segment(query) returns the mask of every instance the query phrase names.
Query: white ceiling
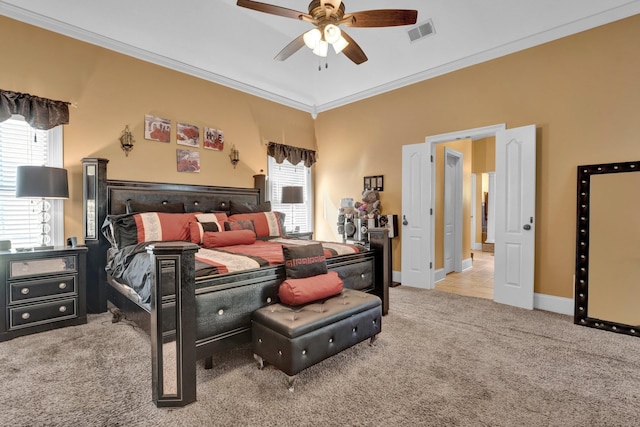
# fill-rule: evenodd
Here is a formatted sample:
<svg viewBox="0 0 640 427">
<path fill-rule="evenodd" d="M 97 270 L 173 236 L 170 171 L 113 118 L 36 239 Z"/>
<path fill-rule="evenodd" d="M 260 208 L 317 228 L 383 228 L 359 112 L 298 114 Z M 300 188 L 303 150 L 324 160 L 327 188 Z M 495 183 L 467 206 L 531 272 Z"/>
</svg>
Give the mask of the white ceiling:
<svg viewBox="0 0 640 427">
<path fill-rule="evenodd" d="M 335 55 L 331 50 L 327 59 L 328 67 L 318 70 L 320 59 L 305 47 L 283 62 L 273 60 L 274 56 L 293 39 L 312 27 L 303 21 L 262 13 L 236 6 L 236 0 L 101 0 L 0 0 L 0 14 L 113 50 L 136 57 L 315 114 L 345 104 L 617 20 L 640 13 L 640 0 L 356 0 L 344 0 L 347 13 L 364 10 L 397 8 L 418 10 L 418 24 L 432 19 L 436 34 L 411 43 L 407 31 L 414 26 L 383 28 L 346 28 L 349 34 L 367 54 L 369 61 L 357 66 L 342 55 Z M 308 0 L 261 0 L 266 3 L 307 12 Z"/>
</svg>

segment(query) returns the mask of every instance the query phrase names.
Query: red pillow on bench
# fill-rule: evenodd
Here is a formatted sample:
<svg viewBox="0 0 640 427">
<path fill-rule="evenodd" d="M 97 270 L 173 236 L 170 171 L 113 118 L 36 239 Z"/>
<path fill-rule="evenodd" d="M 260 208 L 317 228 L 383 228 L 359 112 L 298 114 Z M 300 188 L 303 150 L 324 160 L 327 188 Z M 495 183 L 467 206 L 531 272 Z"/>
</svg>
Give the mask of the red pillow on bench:
<svg viewBox="0 0 640 427">
<path fill-rule="evenodd" d="M 343 281 L 334 270 L 327 273 L 298 279 L 287 279 L 279 286 L 279 297 L 281 302 L 288 305 L 299 305 L 330 297 L 339 294 L 343 288 Z"/>
</svg>

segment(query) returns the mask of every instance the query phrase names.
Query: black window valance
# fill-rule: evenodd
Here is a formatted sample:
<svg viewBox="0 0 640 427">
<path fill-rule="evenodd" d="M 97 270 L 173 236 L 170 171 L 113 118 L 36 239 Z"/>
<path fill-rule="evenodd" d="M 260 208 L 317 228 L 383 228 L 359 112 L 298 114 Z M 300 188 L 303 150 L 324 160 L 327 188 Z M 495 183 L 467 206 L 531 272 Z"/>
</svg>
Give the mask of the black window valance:
<svg viewBox="0 0 640 427">
<path fill-rule="evenodd" d="M 273 157 L 276 161 L 276 163 L 282 163 L 286 158 L 291 164 L 296 165 L 302 161 L 306 167 L 311 167 L 316 161 L 316 151 L 280 144 L 273 142 L 269 142 L 267 150 L 268 155 Z"/>
<path fill-rule="evenodd" d="M 29 124 L 34 128 L 42 130 L 47 130 L 62 124 L 69 124 L 69 115 L 68 102 L 52 100 L 35 96 L 28 94 L 2 90 L 0 88 L 0 122 L 7 120 L 14 114 L 22 115 Z"/>
</svg>

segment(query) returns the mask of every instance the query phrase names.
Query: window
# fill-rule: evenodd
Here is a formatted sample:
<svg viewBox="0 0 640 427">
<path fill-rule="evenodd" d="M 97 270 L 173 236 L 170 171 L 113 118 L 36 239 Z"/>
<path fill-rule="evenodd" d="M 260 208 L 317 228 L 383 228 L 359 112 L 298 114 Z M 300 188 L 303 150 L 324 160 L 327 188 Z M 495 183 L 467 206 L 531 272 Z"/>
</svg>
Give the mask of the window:
<svg viewBox="0 0 640 427">
<path fill-rule="evenodd" d="M 15 115 L 10 119 L 0 122 L 0 240 L 10 240 L 13 248 L 22 247 L 35 247 L 41 244 L 42 223 L 41 218 L 39 200 L 16 198 L 16 167 L 22 165 L 44 165 L 58 167 L 62 167 L 62 127 L 59 126 L 48 131 L 36 130 L 23 120 L 21 116 Z M 63 235 L 64 213 L 62 200 L 50 200 L 51 207 L 50 212 L 51 219 L 49 223 L 50 227 L 51 244 L 58 246 L 63 244 Z"/>
<path fill-rule="evenodd" d="M 287 231 L 302 232 L 309 232 L 313 230 L 312 215 L 312 211 L 311 170 L 301 162 L 297 165 L 293 165 L 286 160 L 282 164 L 278 164 L 273 157 L 268 156 L 268 192 L 273 211 L 278 211 L 286 214 L 285 221 L 285 227 Z M 304 203 L 298 204 L 285 204 L 280 202 L 281 198 L 281 192 L 283 186 L 302 186 Z"/>
</svg>

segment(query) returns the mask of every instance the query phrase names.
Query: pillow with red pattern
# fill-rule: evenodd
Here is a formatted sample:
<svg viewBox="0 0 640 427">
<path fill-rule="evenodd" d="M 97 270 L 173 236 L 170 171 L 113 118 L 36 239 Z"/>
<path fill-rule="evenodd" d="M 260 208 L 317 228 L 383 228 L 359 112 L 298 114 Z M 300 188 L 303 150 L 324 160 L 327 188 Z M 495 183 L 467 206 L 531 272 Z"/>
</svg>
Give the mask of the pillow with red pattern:
<svg viewBox="0 0 640 427">
<path fill-rule="evenodd" d="M 265 237 L 279 237 L 283 235 L 282 226 L 279 212 L 258 212 L 254 213 L 235 214 L 228 217 L 230 222 L 247 221 L 253 221 L 256 234 L 258 238 Z"/>
<path fill-rule="evenodd" d="M 287 279 L 280 285 L 278 295 L 282 303 L 295 306 L 308 303 L 333 296 L 342 292 L 343 286 L 343 281 L 334 270 L 326 273 L 314 276 L 297 279 Z"/>
<path fill-rule="evenodd" d="M 283 245 L 282 248 L 286 273 L 287 278 L 303 278 L 327 273 L 326 259 L 323 247 L 321 243 L 314 243 L 306 245 Z"/>
<path fill-rule="evenodd" d="M 206 232 L 220 232 L 225 231 L 223 224 L 228 218 L 226 213 L 197 213 L 196 216 L 197 221 L 192 222 L 189 224 L 192 243 L 198 244 L 202 244 L 205 231 Z"/>
<path fill-rule="evenodd" d="M 189 223 L 195 221 L 195 213 L 173 213 L 149 212 L 147 213 L 141 213 L 133 215 L 137 231 L 137 243 L 151 241 L 191 241 Z"/>
<path fill-rule="evenodd" d="M 255 233 L 251 230 L 232 230 L 234 231 L 220 232 L 205 232 L 202 245 L 205 248 L 214 248 L 226 246 L 243 245 L 249 245 L 255 243 L 256 239 Z"/>
<path fill-rule="evenodd" d="M 251 220 L 238 220 L 232 221 L 224 222 L 224 230 L 226 231 L 245 230 L 249 230 L 256 234 L 254 222 Z"/>
</svg>

